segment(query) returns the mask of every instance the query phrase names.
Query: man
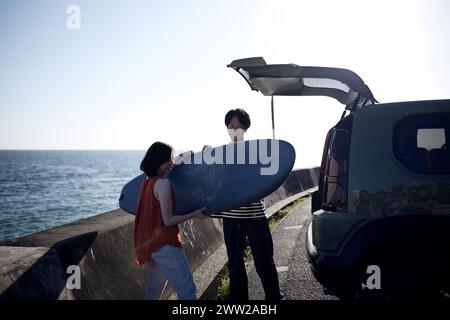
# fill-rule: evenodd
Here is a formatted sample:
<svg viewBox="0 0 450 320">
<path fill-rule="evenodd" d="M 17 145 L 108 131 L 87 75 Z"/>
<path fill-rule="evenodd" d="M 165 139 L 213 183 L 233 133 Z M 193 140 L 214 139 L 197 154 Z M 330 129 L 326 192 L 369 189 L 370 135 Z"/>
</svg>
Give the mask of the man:
<svg viewBox="0 0 450 320">
<path fill-rule="evenodd" d="M 251 249 L 256 270 L 261 280 L 265 293 L 265 300 L 280 300 L 284 296 L 280 293 L 278 276 L 275 264 L 273 258 L 273 243 L 267 219 L 265 215 L 265 206 L 263 200 L 260 200 L 242 207 L 218 214 L 212 215 L 212 217 L 223 217 L 223 229 L 228 258 L 228 266 L 230 281 L 230 300 L 248 300 L 248 282 L 244 259 L 244 250 L 246 246 L 247 238 Z M 242 109 L 229 110 L 225 117 L 225 123 L 232 143 L 244 140 L 244 134 L 250 126 L 251 123 L 249 115 Z"/>
</svg>

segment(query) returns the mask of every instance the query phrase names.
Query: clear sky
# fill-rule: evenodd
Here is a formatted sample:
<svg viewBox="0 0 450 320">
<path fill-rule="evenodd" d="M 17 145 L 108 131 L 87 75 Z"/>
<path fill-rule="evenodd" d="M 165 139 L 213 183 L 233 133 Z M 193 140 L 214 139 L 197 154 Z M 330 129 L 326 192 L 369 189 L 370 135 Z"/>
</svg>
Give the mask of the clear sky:
<svg viewBox="0 0 450 320">
<path fill-rule="evenodd" d="M 339 67 L 351 69 L 360 75 L 380 102 L 449 98 L 450 80 L 450 1 L 443 0 L 401 1 L 284 1 L 239 0 L 225 1 L 189 1 L 33 0 L 0 0 L 0 149 L 147 149 L 152 142 L 159 140 L 170 143 L 177 149 L 199 150 L 204 144 L 217 145 L 229 142 L 223 119 L 229 108 L 242 107 L 250 113 L 253 122 L 245 139 L 271 138 L 270 98 L 251 91 L 243 79 L 226 65 L 235 59 L 262 55 L 268 63 L 295 63 L 299 65 Z M 291 142 L 297 150 L 296 168 L 319 165 L 325 133 L 340 117 L 344 107 L 333 99 L 322 97 L 275 97 L 277 137 Z M 78 5 L 81 11 L 81 30 L 69 30 L 65 24 L 69 16 L 66 12 L 68 5 Z"/>
</svg>

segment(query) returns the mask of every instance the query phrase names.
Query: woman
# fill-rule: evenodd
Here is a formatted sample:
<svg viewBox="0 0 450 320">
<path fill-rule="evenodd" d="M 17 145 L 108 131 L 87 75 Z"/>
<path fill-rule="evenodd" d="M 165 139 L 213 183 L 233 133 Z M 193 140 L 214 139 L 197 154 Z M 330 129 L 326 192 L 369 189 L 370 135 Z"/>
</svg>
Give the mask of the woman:
<svg viewBox="0 0 450 320">
<path fill-rule="evenodd" d="M 134 229 L 134 234 L 136 261 L 137 265 L 145 265 L 147 273 L 147 285 L 145 293 L 145 299 L 155 300 L 160 298 L 167 279 L 180 300 L 197 300 L 195 286 L 187 258 L 181 246 L 178 224 L 193 218 L 205 218 L 206 216 L 202 213 L 205 207 L 183 215 L 175 215 L 175 196 L 169 181 L 165 177 L 171 170 L 173 166 L 172 154 L 173 150 L 171 146 L 161 142 L 156 142 L 150 146 L 139 168 L 147 175 L 141 186 L 140 194 Z"/>
</svg>

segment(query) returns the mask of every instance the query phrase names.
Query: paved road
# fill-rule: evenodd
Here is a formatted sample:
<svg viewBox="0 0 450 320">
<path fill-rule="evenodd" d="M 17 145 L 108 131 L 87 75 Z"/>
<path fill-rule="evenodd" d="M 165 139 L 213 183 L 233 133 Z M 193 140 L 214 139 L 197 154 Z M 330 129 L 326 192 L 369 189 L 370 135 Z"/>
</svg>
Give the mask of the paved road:
<svg viewBox="0 0 450 320">
<path fill-rule="evenodd" d="M 321 286 L 315 279 L 310 270 L 306 256 L 305 239 L 307 229 L 311 220 L 310 205 L 310 197 L 305 200 L 290 213 L 283 218 L 272 232 L 274 247 L 274 256 L 278 271 L 281 289 L 285 294 L 286 300 L 323 300 L 336 299 L 336 297 L 324 294 Z M 248 266 L 249 288 L 250 300 L 260 300 L 264 299 L 264 294 L 261 283 L 252 263 Z"/>
</svg>

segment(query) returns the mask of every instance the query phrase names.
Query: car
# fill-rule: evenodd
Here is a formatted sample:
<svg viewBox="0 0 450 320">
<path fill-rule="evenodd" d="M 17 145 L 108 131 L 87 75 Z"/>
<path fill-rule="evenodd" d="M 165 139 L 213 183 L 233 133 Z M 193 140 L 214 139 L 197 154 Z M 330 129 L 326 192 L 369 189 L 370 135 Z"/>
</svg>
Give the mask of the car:
<svg viewBox="0 0 450 320">
<path fill-rule="evenodd" d="M 243 76 L 252 89 L 269 96 L 329 96 L 346 106 L 341 118 L 327 133 L 323 150 L 318 188 L 312 195 L 312 221 L 307 231 L 306 244 L 308 258 L 312 272 L 325 291 L 344 299 L 365 298 L 384 298 L 449 297 L 450 290 L 450 100 L 410 101 L 386 103 L 379 103 L 374 97 L 370 89 L 356 73 L 346 69 L 319 67 L 305 67 L 292 64 L 278 64 L 268 65 L 262 57 L 235 60 L 229 65 Z"/>
</svg>

